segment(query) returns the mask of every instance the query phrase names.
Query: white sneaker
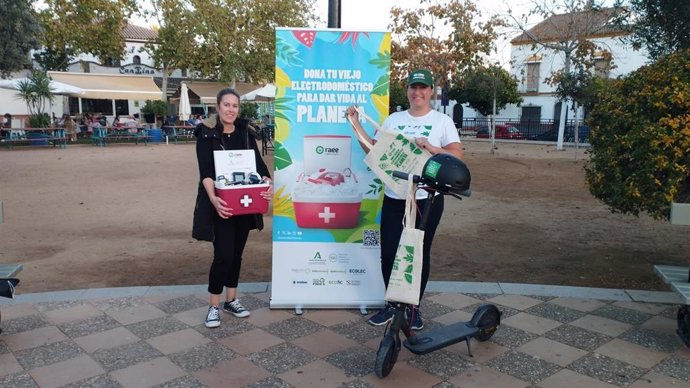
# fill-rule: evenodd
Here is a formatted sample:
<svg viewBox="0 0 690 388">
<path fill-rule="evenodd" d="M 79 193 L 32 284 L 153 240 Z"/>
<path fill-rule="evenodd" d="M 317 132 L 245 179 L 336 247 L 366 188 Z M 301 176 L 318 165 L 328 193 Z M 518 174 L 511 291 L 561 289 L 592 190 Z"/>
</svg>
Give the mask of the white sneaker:
<svg viewBox="0 0 690 388">
<path fill-rule="evenodd" d="M 233 315 L 239 318 L 248 317 L 251 313 L 245 309 L 241 304 L 237 298 L 232 301 L 228 301 L 224 302 L 223 307 L 224 311 Z"/>
<path fill-rule="evenodd" d="M 207 328 L 212 328 L 219 327 L 221 322 L 220 323 L 219 311 L 218 307 L 214 306 L 210 306 L 204 323 Z"/>
</svg>

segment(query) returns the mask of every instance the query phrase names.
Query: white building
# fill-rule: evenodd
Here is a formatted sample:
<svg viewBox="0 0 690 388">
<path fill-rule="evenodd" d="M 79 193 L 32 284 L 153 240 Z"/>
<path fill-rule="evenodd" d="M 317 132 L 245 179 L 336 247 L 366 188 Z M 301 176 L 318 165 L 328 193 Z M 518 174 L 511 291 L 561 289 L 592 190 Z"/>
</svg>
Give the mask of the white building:
<svg viewBox="0 0 690 388">
<path fill-rule="evenodd" d="M 524 100 L 520 107 L 510 106 L 500 112 L 500 117 L 517 118 L 521 121 L 532 120 L 548 120 L 559 121 L 561 117 L 560 104 L 554 94 L 555 87 L 547 83 L 546 79 L 556 72 L 564 68 L 565 56 L 563 51 L 544 46 L 562 45 L 562 42 L 574 41 L 576 37 L 584 37 L 596 46 L 594 71 L 596 75 L 606 78 L 614 78 L 628 74 L 643 65 L 649 60 L 645 50 L 634 51 L 631 46 L 623 43 L 621 39 L 626 34 L 621 30 L 611 26 L 610 22 L 616 11 L 612 8 L 606 8 L 551 16 L 527 31 L 514 38 L 511 42 L 511 72 L 519 81 L 519 90 Z M 579 109 L 578 118 L 583 119 L 583 112 Z M 573 112 L 568 112 L 568 119 L 573 119 Z M 535 45 L 535 41 L 542 43 Z"/>
</svg>

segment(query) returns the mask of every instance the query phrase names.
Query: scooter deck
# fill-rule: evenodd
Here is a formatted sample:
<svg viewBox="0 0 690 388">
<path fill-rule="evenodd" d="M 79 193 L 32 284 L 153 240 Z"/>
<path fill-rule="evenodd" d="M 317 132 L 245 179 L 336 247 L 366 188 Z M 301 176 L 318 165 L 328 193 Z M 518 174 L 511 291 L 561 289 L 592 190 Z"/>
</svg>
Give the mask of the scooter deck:
<svg viewBox="0 0 690 388">
<path fill-rule="evenodd" d="M 420 333 L 404 341 L 404 346 L 413 353 L 419 355 L 428 353 L 465 340 L 474 335 L 479 331 L 477 327 L 468 326 L 467 322 L 459 322 L 457 323 L 441 327 L 425 333 Z"/>
</svg>

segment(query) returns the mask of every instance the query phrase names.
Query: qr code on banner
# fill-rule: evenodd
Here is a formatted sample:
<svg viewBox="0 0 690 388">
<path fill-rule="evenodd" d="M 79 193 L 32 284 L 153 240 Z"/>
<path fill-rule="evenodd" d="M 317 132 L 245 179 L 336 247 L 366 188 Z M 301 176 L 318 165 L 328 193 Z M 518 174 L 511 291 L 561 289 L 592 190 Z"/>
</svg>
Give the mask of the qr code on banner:
<svg viewBox="0 0 690 388">
<path fill-rule="evenodd" d="M 379 246 L 380 244 L 380 234 L 379 230 L 364 230 L 363 239 L 363 246 Z"/>
</svg>

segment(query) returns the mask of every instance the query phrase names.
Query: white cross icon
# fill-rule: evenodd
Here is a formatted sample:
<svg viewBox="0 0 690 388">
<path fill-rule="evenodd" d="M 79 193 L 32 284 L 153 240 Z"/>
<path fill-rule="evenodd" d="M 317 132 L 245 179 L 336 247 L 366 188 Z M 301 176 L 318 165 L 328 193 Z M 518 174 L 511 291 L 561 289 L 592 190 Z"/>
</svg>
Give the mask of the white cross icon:
<svg viewBox="0 0 690 388">
<path fill-rule="evenodd" d="M 251 197 L 249 195 L 245 194 L 240 201 L 243 207 L 248 208 L 253 201 Z"/>
<path fill-rule="evenodd" d="M 331 218 L 335 218 L 336 217 L 336 213 L 331 213 L 330 211 L 330 207 L 326 206 L 325 208 L 324 206 L 324 211 L 320 213 L 318 213 L 318 217 L 323 219 L 324 221 L 324 223 L 328 224 L 329 223 Z"/>
</svg>

